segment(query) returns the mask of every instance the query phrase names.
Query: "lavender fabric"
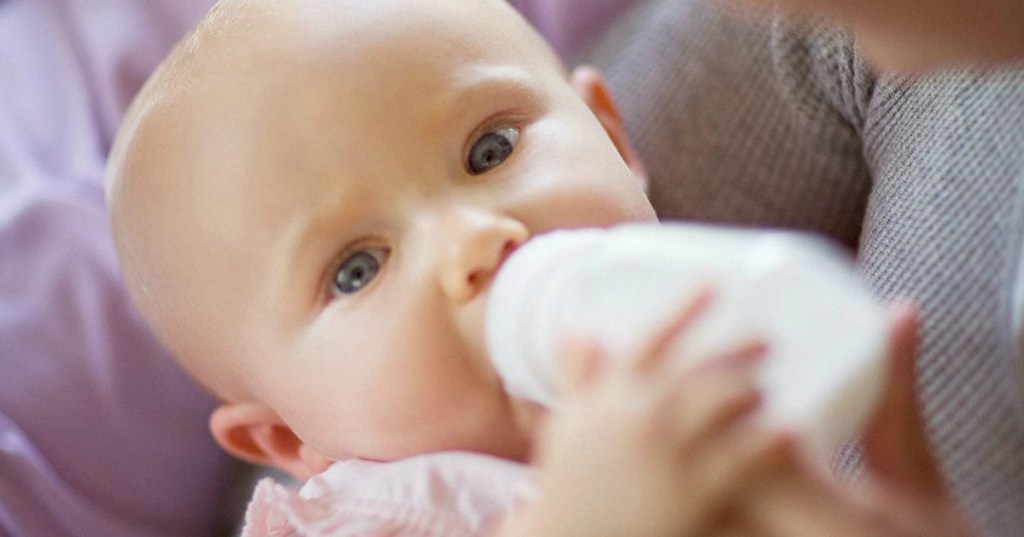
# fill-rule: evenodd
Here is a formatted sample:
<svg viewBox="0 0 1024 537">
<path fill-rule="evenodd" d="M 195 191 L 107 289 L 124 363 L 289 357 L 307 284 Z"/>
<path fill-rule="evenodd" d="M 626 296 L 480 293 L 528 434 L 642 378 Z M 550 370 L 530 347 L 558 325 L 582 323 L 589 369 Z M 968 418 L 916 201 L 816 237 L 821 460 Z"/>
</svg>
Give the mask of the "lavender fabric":
<svg viewBox="0 0 1024 537">
<path fill-rule="evenodd" d="M 536 26 L 563 58 L 573 58 L 595 38 L 601 33 L 604 28 L 626 9 L 637 2 L 637 0 L 508 0 L 515 6 Z"/>
<path fill-rule="evenodd" d="M 150 335 L 129 302 L 122 287 L 103 203 L 102 180 L 104 159 L 128 102 L 148 75 L 177 39 L 196 23 L 214 0 L 90 0 L 0 0 L 0 181 L 0 536 L 201 536 L 215 534 L 229 462 L 210 439 L 205 422 L 214 403 L 179 370 Z M 513 0 L 566 55 L 573 53 L 631 0 Z"/>
<path fill-rule="evenodd" d="M 212 535 L 228 461 L 209 438 L 205 424 L 213 402 L 187 379 L 149 334 L 125 297 L 115 259 L 101 186 L 105 155 L 128 100 L 170 46 L 207 8 L 208 1 L 140 2 L 125 0 L 62 1 L 48 0 L 10 0 L 0 3 L 0 129 L 0 534 L 8 536 L 197 536 Z"/>
</svg>

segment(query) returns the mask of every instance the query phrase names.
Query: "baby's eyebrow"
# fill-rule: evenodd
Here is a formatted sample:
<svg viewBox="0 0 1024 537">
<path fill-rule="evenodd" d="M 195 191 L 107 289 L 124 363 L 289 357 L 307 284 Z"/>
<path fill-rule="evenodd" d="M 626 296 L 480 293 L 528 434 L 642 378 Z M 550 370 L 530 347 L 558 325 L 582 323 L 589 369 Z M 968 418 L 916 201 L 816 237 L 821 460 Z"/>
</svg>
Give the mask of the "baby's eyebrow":
<svg viewBox="0 0 1024 537">
<path fill-rule="evenodd" d="M 320 204 L 295 219 L 284 232 L 284 241 L 286 245 L 285 266 L 285 288 L 292 287 L 297 282 L 306 282 L 312 270 L 318 278 L 327 268 L 341 246 L 337 241 L 347 235 L 346 230 L 351 230 L 363 217 L 365 207 L 361 204 L 346 202 L 353 199 L 350 192 Z"/>
<path fill-rule="evenodd" d="M 538 100 L 542 93 L 533 74 L 520 66 L 512 65 L 473 65 L 459 70 L 450 86 L 451 90 L 442 101 L 440 124 L 452 124 L 462 118 L 462 111 L 480 100 L 481 96 L 488 97 L 497 92 L 518 95 Z"/>
</svg>

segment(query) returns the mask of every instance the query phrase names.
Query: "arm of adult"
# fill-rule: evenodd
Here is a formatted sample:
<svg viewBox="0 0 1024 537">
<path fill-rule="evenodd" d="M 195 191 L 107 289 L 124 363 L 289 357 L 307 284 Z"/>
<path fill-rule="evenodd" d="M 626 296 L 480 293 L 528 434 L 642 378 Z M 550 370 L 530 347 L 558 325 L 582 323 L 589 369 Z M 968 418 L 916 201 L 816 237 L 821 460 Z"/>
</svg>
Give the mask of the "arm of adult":
<svg viewBox="0 0 1024 537">
<path fill-rule="evenodd" d="M 650 197 L 660 217 L 811 229 L 830 235 L 851 246 L 856 246 L 870 183 L 859 135 L 863 101 L 871 94 L 872 82 L 858 66 L 860 59 L 844 32 L 797 21 L 789 28 L 767 13 L 740 12 L 724 3 L 701 0 L 656 0 L 643 5 L 599 43 L 588 59 L 603 72 L 617 98 L 630 135 L 650 175 Z"/>
<path fill-rule="evenodd" d="M 865 280 L 882 299 L 908 298 L 919 306 L 922 320 L 920 354 L 914 375 L 927 435 L 951 492 L 983 535 L 1018 537 L 1024 524 L 1024 401 L 1020 303 L 1012 299 L 1020 285 L 1024 255 L 1024 157 L 1023 69 L 1019 65 L 949 69 L 913 79 L 893 75 L 871 76 L 852 37 L 823 21 L 761 13 L 734 14 L 720 2 L 697 0 L 654 0 L 604 43 L 595 58 L 618 94 L 626 123 L 651 173 L 652 199 L 661 216 L 818 229 L 858 247 L 860 268 Z M 858 450 L 839 453 L 837 469 L 856 476 L 861 467 Z"/>
</svg>

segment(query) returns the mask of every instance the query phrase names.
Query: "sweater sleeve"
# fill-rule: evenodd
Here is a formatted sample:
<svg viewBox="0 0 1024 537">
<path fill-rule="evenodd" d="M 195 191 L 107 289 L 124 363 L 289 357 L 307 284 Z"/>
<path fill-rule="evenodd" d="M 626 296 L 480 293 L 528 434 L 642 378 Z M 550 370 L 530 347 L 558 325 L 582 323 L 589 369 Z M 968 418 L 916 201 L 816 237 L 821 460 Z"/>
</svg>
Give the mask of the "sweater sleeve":
<svg viewBox="0 0 1024 537">
<path fill-rule="evenodd" d="M 649 168 L 651 200 L 662 218 L 710 221 L 803 228 L 828 234 L 855 248 L 871 183 L 859 134 L 873 85 L 846 33 L 811 21 L 787 21 L 769 12 L 740 15 L 716 3 L 697 0 L 657 0 L 644 5 L 624 20 L 592 53 L 589 59 L 604 72 L 623 112 L 631 138 Z"/>
<path fill-rule="evenodd" d="M 857 247 L 860 273 L 881 299 L 910 299 L 921 312 L 921 339 L 916 367 L 917 392 L 930 441 L 952 491 L 982 535 L 1020 537 L 1024 519 L 1024 408 L 1018 318 L 1013 298 L 1019 283 L 1024 235 L 1024 70 L 1017 66 L 986 70 L 956 69 L 913 80 L 869 76 L 849 36 L 818 21 L 787 19 L 770 14 L 741 18 L 706 0 L 651 0 L 602 45 L 593 58 L 607 72 L 639 152 L 651 169 L 651 198 L 662 217 L 808 228 L 825 232 Z M 856 474 L 860 463 L 855 450 L 846 450 L 835 461 L 839 473 Z"/>
</svg>

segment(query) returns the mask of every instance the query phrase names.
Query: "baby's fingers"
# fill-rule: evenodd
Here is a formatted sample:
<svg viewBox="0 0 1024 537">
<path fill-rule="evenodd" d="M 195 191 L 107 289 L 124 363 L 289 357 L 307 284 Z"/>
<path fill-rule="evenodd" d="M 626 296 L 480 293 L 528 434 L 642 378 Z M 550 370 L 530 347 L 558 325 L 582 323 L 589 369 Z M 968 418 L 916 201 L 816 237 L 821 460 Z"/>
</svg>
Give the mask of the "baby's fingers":
<svg viewBox="0 0 1024 537">
<path fill-rule="evenodd" d="M 753 410 L 762 402 L 762 396 L 758 384 L 757 365 L 765 355 L 765 346 L 759 343 L 748 345 L 719 358 L 708 361 L 686 372 L 680 373 L 674 383 L 673 397 L 669 400 L 675 417 L 674 436 L 682 444 L 691 443 L 712 435 Z"/>
<path fill-rule="evenodd" d="M 602 347 L 595 342 L 571 339 L 564 342 L 561 347 L 560 373 L 559 377 L 563 383 L 562 389 L 563 393 L 576 393 L 591 387 L 600 375 L 606 360 Z"/>
<path fill-rule="evenodd" d="M 648 371 L 663 361 L 669 349 L 684 330 L 698 318 L 706 309 L 713 299 L 713 291 L 706 290 L 699 293 L 695 299 L 661 327 L 649 341 L 640 349 L 631 362 L 633 371 L 640 372 Z"/>
<path fill-rule="evenodd" d="M 697 318 L 703 313 L 712 298 L 712 291 L 700 292 L 689 305 L 668 321 L 635 353 L 630 357 L 617 358 L 612 360 L 620 365 L 616 368 L 633 373 L 644 373 L 663 363 L 669 349 L 683 331 Z M 560 346 L 559 376 L 563 392 L 571 393 L 588 388 L 600 377 L 609 360 L 603 348 L 595 339 L 568 338 Z"/>
</svg>

